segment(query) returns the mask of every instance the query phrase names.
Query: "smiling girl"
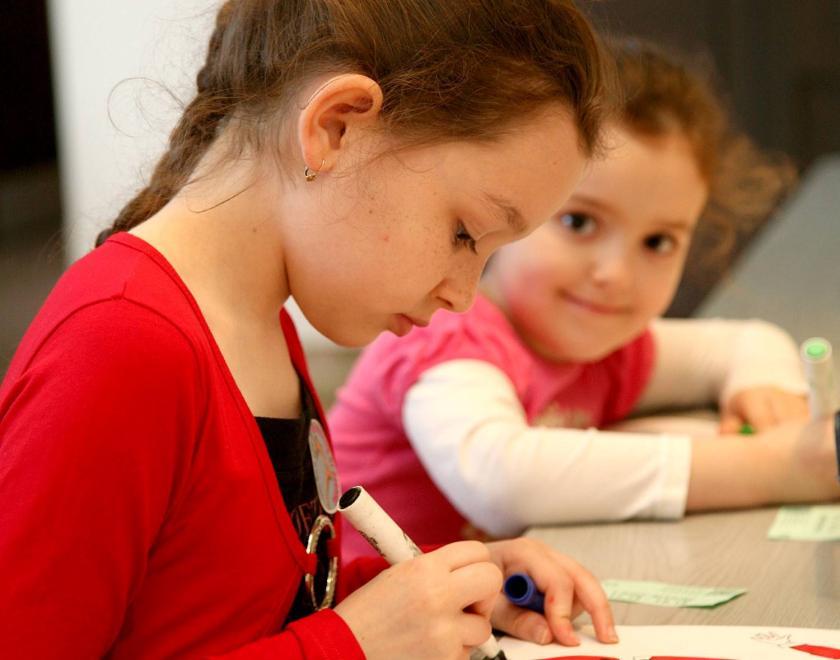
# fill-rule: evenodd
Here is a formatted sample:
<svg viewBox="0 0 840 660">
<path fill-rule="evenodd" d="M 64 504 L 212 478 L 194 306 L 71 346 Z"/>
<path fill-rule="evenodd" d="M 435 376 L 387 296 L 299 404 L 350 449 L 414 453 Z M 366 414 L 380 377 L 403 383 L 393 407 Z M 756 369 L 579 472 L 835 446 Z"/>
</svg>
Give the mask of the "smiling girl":
<svg viewBox="0 0 840 660">
<path fill-rule="evenodd" d="M 677 287 L 694 230 L 704 210 L 759 206 L 778 195 L 781 172 L 728 126 L 721 105 L 704 80 L 651 47 L 633 41 L 616 48 L 625 103 L 619 120 L 610 125 L 607 156 L 591 164 L 565 207 L 526 238 L 502 249 L 489 264 L 476 304 L 461 318 L 443 313 L 402 340 L 383 337 L 363 354 L 330 416 L 343 478 L 363 484 L 414 538 L 427 542 L 518 534 L 527 526 L 636 517 L 678 518 L 688 511 L 840 497 L 833 469 L 832 441 L 827 427 L 805 425 L 806 405 L 795 345 L 780 329 L 760 321 L 660 320 Z M 666 408 L 713 407 L 717 404 L 722 416 L 719 433 L 644 433 L 601 430 L 633 414 Z M 368 552 L 362 538 L 346 535 L 349 554 Z M 732 434 L 746 421 L 760 433 L 749 437 Z"/>
</svg>

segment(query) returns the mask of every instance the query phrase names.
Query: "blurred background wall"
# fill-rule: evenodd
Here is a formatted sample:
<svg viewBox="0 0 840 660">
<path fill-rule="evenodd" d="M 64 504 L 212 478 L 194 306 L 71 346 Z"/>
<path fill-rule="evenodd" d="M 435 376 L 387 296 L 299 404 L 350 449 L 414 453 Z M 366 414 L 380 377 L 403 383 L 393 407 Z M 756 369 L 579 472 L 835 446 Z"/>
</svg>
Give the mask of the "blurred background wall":
<svg viewBox="0 0 840 660">
<path fill-rule="evenodd" d="M 0 375 L 4 372 L 19 338 L 66 263 L 87 252 L 96 236 L 143 181 L 178 112 L 179 102 L 188 99 L 218 2 L 204 0 L 6 0 L 0 21 L 0 56 L 6 84 L 0 123 Z M 787 151 L 802 170 L 824 154 L 840 150 L 840 2 L 836 0 L 602 0 L 584 3 L 598 25 L 609 32 L 638 34 L 691 53 L 702 53 L 714 63 L 737 120 L 762 146 Z M 303 331 L 313 357 L 313 370 L 329 392 L 342 376 L 353 355 L 338 356 L 311 332 Z M 702 281 L 684 285 L 671 313 L 690 314 L 714 282 Z"/>
</svg>

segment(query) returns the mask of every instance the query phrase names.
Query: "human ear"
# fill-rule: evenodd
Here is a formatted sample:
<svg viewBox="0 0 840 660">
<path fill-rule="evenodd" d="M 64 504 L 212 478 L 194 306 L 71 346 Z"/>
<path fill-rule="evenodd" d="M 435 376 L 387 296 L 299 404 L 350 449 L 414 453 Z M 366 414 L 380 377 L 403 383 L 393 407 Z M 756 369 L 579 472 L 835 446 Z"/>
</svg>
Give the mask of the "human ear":
<svg viewBox="0 0 840 660">
<path fill-rule="evenodd" d="M 360 74 L 341 74 L 320 85 L 308 99 L 298 118 L 297 136 L 304 165 L 314 172 L 328 171 L 333 167 L 341 154 L 361 131 L 378 121 L 383 99 L 381 88 L 373 79 Z"/>
</svg>

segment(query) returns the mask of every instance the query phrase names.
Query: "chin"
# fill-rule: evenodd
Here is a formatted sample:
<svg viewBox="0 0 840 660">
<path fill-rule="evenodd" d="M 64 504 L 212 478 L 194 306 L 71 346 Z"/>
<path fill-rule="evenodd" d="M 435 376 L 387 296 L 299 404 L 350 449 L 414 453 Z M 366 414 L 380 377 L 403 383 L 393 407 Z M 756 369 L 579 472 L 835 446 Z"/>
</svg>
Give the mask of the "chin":
<svg viewBox="0 0 840 660">
<path fill-rule="evenodd" d="M 598 351 L 594 351 L 590 349 L 587 351 L 583 350 L 578 353 L 578 358 L 574 361 L 581 363 L 595 363 L 605 358 L 615 350 L 615 346 L 610 348 Z"/>
<path fill-rule="evenodd" d="M 318 329 L 319 332 L 332 342 L 339 346 L 347 348 L 361 348 L 371 343 L 381 333 L 377 331 L 372 331 L 356 330 L 344 328 L 334 332 L 327 329 L 322 330 Z"/>
<path fill-rule="evenodd" d="M 361 348 L 368 345 L 382 333 L 383 329 L 359 328 L 348 327 L 345 325 L 339 328 L 317 328 L 318 331 L 333 343 L 346 348 Z"/>
<path fill-rule="evenodd" d="M 368 335 L 362 338 L 357 336 L 349 337 L 335 337 L 337 338 L 327 337 L 337 345 L 346 348 L 363 348 L 375 340 L 380 333 L 377 333 L 372 335 Z"/>
<path fill-rule="evenodd" d="M 544 343 L 537 350 L 542 356 L 552 361 L 560 363 L 589 363 L 596 362 L 604 358 L 617 349 L 620 346 L 605 342 L 598 342 L 588 337 L 571 339 L 560 343 Z"/>
<path fill-rule="evenodd" d="M 331 321 L 324 322 L 314 314 L 308 315 L 304 312 L 304 317 L 314 330 L 331 342 L 339 346 L 349 348 L 360 348 L 370 343 L 378 335 L 380 331 L 367 328 L 361 328 L 350 324 Z M 298 328 L 302 343 L 306 344 L 306 336 L 310 334 L 298 324 Z"/>
<path fill-rule="evenodd" d="M 578 353 L 581 357 L 577 360 L 580 362 L 598 362 L 631 342 L 633 338 L 618 340 L 597 342 L 590 339 L 580 343 Z"/>
</svg>

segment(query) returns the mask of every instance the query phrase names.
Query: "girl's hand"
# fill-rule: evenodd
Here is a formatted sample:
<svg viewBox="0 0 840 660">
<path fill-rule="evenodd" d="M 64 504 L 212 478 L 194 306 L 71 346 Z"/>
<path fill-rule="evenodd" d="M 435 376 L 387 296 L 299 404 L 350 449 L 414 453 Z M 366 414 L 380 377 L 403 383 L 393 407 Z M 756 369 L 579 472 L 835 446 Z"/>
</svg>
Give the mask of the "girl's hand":
<svg viewBox="0 0 840 660">
<path fill-rule="evenodd" d="M 833 424 L 833 418 L 828 417 L 806 423 L 790 423 L 782 425 L 758 435 L 754 438 L 763 450 L 763 456 L 758 457 L 762 464 L 755 468 L 761 472 L 768 470 L 767 481 L 769 492 L 768 502 L 797 502 L 820 501 L 840 498 L 840 487 Z"/>
<path fill-rule="evenodd" d="M 804 420 L 808 415 L 808 405 L 806 396 L 791 393 L 772 386 L 762 386 L 742 390 L 733 395 L 721 411 L 720 433 L 738 433 L 743 424 L 748 423 L 756 431 L 761 431 L 787 421 Z"/>
<path fill-rule="evenodd" d="M 391 660 L 398 658 L 409 660 L 466 660 L 471 650 L 488 639 L 491 633 L 489 617 L 502 585 L 502 575 L 496 565 L 490 561 L 490 554 L 483 544 L 473 541 L 462 541 L 445 546 L 435 551 L 390 567 L 348 597 L 334 608 L 352 630 L 368 660 Z"/>
<path fill-rule="evenodd" d="M 487 544 L 493 560 L 506 576 L 516 572 L 528 573 L 545 596 L 545 616 L 513 605 L 502 595 L 496 603 L 491 619 L 494 627 L 517 637 L 540 644 L 547 644 L 555 639 L 563 645 L 578 645 L 580 642 L 572 626 L 572 620 L 585 610 L 590 614 L 599 641 L 609 643 L 617 642 L 611 609 L 600 583 L 592 574 L 572 559 L 554 550 L 545 543 L 533 539 L 519 538 Z"/>
</svg>

